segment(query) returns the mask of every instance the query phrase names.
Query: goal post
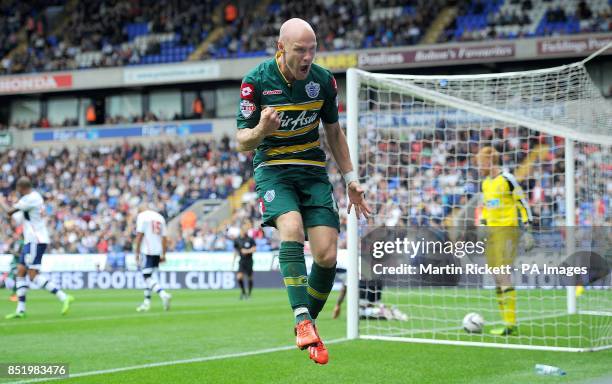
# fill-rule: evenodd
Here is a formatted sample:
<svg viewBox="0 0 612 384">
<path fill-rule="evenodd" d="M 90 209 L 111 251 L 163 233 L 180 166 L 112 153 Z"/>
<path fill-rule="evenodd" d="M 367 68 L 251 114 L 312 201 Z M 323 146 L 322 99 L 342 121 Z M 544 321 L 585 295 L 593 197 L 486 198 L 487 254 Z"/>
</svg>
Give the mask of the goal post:
<svg viewBox="0 0 612 384">
<path fill-rule="evenodd" d="M 420 76 L 372 73 L 352 68 L 347 71 L 347 138 L 353 166 L 358 172 L 374 215 L 367 220 L 358 221 L 353 212 L 348 218 L 347 337 L 403 341 L 570 351 L 600 350 L 612 347 L 612 294 L 610 272 L 584 281 L 584 293 L 576 291 L 576 284 L 526 279 L 515 273 L 512 277 L 516 292 L 517 336 L 491 336 L 486 333 L 492 326 L 502 324 L 493 279 L 466 280 L 454 285 L 416 285 L 403 275 L 385 276 L 379 286 L 366 283 L 372 277 L 364 273 L 362 239 L 374 229 L 427 227 L 448 237 L 454 232 L 475 229 L 481 209 L 480 174 L 474 157 L 482 147 L 492 147 L 499 151 L 501 166 L 515 177 L 530 201 L 537 223 L 533 231 L 537 241 L 534 256 L 544 258 L 548 240 L 557 257 L 569 257 L 579 250 L 584 233 L 575 234 L 573 228 L 592 227 L 608 234 L 612 220 L 610 202 L 612 191 L 612 103 L 604 99 L 589 77 L 585 64 L 593 55 L 582 62 L 541 70 L 494 74 L 450 76 Z M 487 325 L 483 334 L 467 334 L 460 324 L 468 311 L 483 314 Z M 368 307 L 380 306 L 382 312 L 366 311 Z M 600 259 L 611 262 L 609 254 L 603 254 Z M 558 249 L 562 236 L 564 249 Z"/>
<path fill-rule="evenodd" d="M 358 221 L 355 210 L 349 215 L 347 225 L 347 239 L 353 239 L 347 242 L 347 249 L 349 255 L 347 269 L 347 339 L 356 339 L 359 335 L 359 319 L 358 312 L 359 290 L 359 250 Z M 359 113 L 359 73 L 352 68 L 347 71 L 347 127 L 354 127 L 351 129 L 347 129 L 347 139 L 353 170 L 359 170 L 358 139 Z"/>
</svg>

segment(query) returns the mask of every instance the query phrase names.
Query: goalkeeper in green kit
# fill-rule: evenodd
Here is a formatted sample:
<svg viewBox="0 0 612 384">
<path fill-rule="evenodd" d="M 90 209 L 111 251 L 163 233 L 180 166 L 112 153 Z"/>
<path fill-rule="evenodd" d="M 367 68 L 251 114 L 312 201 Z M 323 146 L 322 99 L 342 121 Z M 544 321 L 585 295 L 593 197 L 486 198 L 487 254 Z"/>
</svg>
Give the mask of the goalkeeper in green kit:
<svg viewBox="0 0 612 384">
<path fill-rule="evenodd" d="M 329 147 L 346 183 L 349 198 L 348 211 L 354 206 L 358 217 L 370 214 L 357 174 L 352 168 L 347 142 L 338 120 L 336 80 L 329 71 L 313 63 L 317 46 L 315 32 L 306 21 L 296 18 L 287 21 L 281 26 L 276 57 L 260 64 L 244 77 L 240 91 L 240 103 L 237 115 L 237 135 L 238 149 L 242 151 L 255 150 L 254 164 L 256 185 L 264 226 L 274 226 L 279 230 L 281 241 L 279 257 L 280 267 L 295 319 L 296 345 L 301 349 L 308 348 L 310 359 L 319 364 L 327 364 L 328 352 L 319 335 L 314 322 L 325 303 L 333 285 L 335 275 L 339 222 L 338 209 L 326 171 L 326 156 L 320 145 L 318 127 L 322 120 Z M 308 277 L 304 257 L 304 242 L 308 238 L 314 261 Z"/>
</svg>

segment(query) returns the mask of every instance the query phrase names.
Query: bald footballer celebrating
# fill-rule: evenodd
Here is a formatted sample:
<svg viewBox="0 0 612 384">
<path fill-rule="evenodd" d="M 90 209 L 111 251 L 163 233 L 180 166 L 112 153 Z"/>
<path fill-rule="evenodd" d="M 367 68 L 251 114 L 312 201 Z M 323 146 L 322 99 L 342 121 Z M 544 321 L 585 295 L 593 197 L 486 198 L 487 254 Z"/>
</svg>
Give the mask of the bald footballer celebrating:
<svg viewBox="0 0 612 384">
<path fill-rule="evenodd" d="M 356 173 L 352 168 L 346 137 L 338 122 L 336 81 L 329 71 L 313 63 L 317 47 L 316 36 L 311 26 L 303 19 L 293 18 L 281 25 L 276 57 L 263 62 L 246 75 L 241 86 L 240 104 L 237 116 L 237 140 L 240 151 L 255 151 L 254 163 L 256 187 L 265 226 L 274 226 L 279 230 L 281 241 L 279 259 L 281 271 L 295 318 L 296 343 L 299 349 L 308 349 L 310 359 L 319 364 L 328 363 L 328 351 L 319 336 L 315 321 L 326 301 L 334 282 L 339 228 L 338 210 L 326 169 L 326 156 L 320 145 L 318 126 L 322 121 L 329 147 L 347 185 L 349 201 L 348 213 L 354 205 L 357 215 L 367 216 L 370 212 Z M 314 262 L 308 277 L 304 257 L 304 240 L 309 239 Z"/>
</svg>

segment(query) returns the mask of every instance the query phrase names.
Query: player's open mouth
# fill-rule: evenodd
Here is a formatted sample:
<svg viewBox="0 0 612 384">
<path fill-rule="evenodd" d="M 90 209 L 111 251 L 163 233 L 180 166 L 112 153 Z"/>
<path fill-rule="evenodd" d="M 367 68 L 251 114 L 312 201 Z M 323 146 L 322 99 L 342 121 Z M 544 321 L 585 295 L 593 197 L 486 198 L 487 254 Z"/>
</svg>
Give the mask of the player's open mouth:
<svg viewBox="0 0 612 384">
<path fill-rule="evenodd" d="M 301 65 L 299 69 L 301 73 L 306 74 L 308 73 L 310 65 Z"/>
</svg>

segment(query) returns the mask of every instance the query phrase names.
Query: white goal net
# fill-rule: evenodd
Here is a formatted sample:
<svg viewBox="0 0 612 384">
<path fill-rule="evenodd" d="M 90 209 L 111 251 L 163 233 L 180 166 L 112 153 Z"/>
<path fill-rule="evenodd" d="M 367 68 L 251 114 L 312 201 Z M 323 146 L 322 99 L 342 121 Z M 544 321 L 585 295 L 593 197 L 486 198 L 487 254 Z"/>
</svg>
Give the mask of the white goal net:
<svg viewBox="0 0 612 384">
<path fill-rule="evenodd" d="M 392 340 L 579 351 L 612 348 L 611 228 L 612 220 L 612 103 L 602 97 L 585 69 L 585 62 L 536 71 L 464 76 L 421 76 L 378 74 L 350 69 L 347 83 L 347 132 L 352 158 L 374 213 L 368 220 L 357 221 L 352 214 L 349 220 L 348 248 L 351 259 L 348 280 L 348 336 Z M 416 283 L 414 278 L 401 274 L 379 276 L 364 270 L 363 258 L 370 257 L 360 242 L 368 233 L 381 228 L 400 230 L 422 228 L 448 240 L 454 240 L 477 228 L 482 210 L 481 183 L 484 177 L 475 159 L 484 146 L 494 148 L 499 155 L 499 167 L 512 175 L 522 188 L 533 216 L 531 228 L 535 247 L 528 254 L 551 265 L 562 265 L 577 252 L 588 251 L 589 273 L 569 280 L 543 274 L 539 277 L 514 271 L 511 286 L 514 290 L 512 308 L 517 315 L 513 334 L 491 335 L 494 328 L 508 326 L 493 277 L 485 275 L 471 279 L 462 277 L 449 283 Z M 462 326 L 463 317 L 473 311 L 486 320 L 481 333 L 467 333 Z M 450 260 L 459 267 L 469 262 L 468 258 Z M 405 259 L 409 263 L 416 263 L 419 257 Z M 403 318 L 384 314 L 405 313 Z"/>
</svg>

